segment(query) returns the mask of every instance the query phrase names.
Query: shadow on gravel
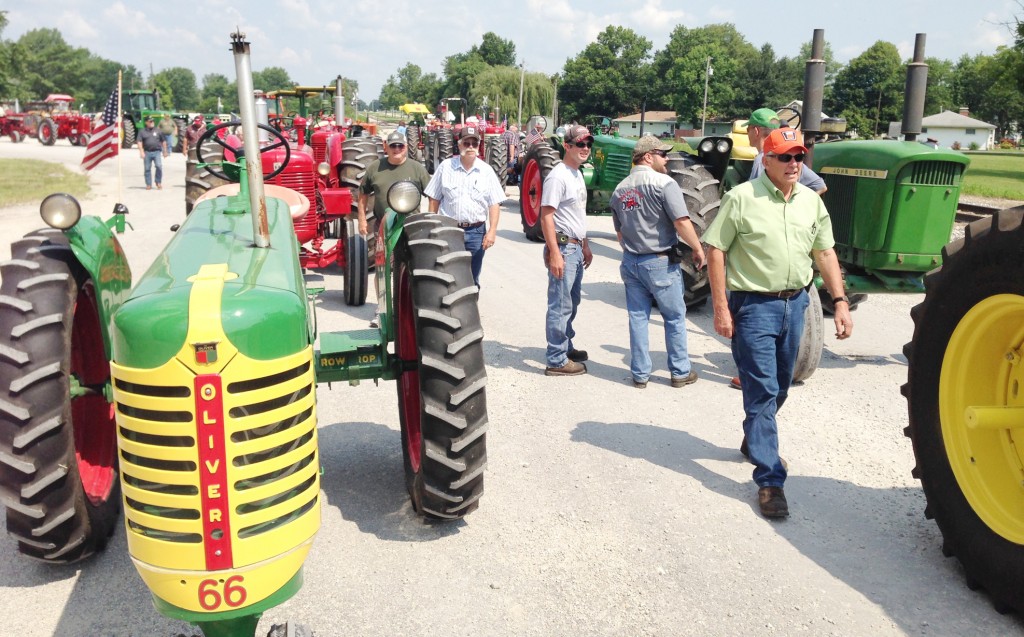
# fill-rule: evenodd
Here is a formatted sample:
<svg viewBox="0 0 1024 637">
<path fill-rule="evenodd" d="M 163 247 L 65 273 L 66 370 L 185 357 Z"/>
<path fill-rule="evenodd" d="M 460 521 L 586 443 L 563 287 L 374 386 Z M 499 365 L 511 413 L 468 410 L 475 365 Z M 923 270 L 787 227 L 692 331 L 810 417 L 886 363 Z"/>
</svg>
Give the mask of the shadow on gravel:
<svg viewBox="0 0 1024 637">
<path fill-rule="evenodd" d="M 925 499 L 919 487 L 870 488 L 837 479 L 791 473 L 785 483 L 792 516 L 783 522 L 768 522 L 761 517 L 756 504 L 756 486 L 751 480 L 739 482 L 704 466 L 705 461 L 746 463 L 738 450 L 717 446 L 686 432 L 653 425 L 587 421 L 578 424 L 571 434 L 572 440 L 645 461 L 688 476 L 718 495 L 738 500 L 750 507 L 751 528 L 767 523 L 771 529 L 823 569 L 882 608 L 907 634 L 922 632 L 922 617 L 959 615 L 949 607 L 991 603 L 985 593 L 969 591 L 963 583 L 963 572 L 956 560 L 942 557 L 940 533 L 933 523 L 923 518 Z M 906 590 L 909 577 L 928 582 L 930 578 L 947 578 L 956 593 L 952 599 L 947 589 L 935 588 L 934 596 L 918 596 L 930 587 L 914 584 L 915 593 Z M 1011 622 L 1024 630 L 1024 620 L 1016 616 L 1000 617 L 992 610 L 994 622 Z M 947 626 L 953 635 L 963 632 Z M 976 626 L 979 635 L 986 630 Z"/>
<path fill-rule="evenodd" d="M 358 422 L 321 425 L 318 430 L 320 460 L 323 471 L 321 481 L 323 514 L 329 514 L 328 506 L 336 508 L 344 519 L 355 523 L 362 533 L 371 533 L 381 540 L 408 542 L 425 542 L 457 534 L 467 524 L 463 520 L 441 523 L 427 522 L 413 511 L 405 485 L 400 433 L 381 424 Z"/>
</svg>

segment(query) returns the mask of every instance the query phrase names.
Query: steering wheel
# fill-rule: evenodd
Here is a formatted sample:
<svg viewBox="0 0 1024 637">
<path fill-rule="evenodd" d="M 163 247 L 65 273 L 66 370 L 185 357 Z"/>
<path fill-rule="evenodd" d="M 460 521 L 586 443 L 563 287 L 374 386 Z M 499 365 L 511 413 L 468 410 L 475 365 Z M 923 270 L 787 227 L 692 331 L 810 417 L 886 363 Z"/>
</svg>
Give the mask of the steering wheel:
<svg viewBox="0 0 1024 637">
<path fill-rule="evenodd" d="M 228 143 L 217 135 L 218 131 L 242 125 L 239 120 L 233 120 L 215 126 L 207 130 L 196 142 L 196 158 L 199 163 L 206 163 L 203 153 L 203 147 L 206 142 L 212 141 L 226 150 L 231 152 L 238 158 L 244 157 L 244 147 L 236 147 Z M 263 174 L 265 180 L 269 180 L 281 173 L 290 161 L 291 150 L 287 139 L 281 132 L 270 126 L 263 124 L 257 124 L 258 128 L 267 132 L 277 138 L 276 142 L 261 147 L 259 152 L 262 154 L 283 146 L 285 150 L 285 156 L 280 166 L 272 172 Z M 226 181 L 235 181 L 211 164 L 206 167 L 210 174 Z"/>
<path fill-rule="evenodd" d="M 793 108 L 789 107 L 783 107 L 777 111 L 777 115 L 780 120 L 786 122 L 790 127 L 795 129 L 799 128 L 801 120 L 801 116 L 800 112 Z"/>
</svg>

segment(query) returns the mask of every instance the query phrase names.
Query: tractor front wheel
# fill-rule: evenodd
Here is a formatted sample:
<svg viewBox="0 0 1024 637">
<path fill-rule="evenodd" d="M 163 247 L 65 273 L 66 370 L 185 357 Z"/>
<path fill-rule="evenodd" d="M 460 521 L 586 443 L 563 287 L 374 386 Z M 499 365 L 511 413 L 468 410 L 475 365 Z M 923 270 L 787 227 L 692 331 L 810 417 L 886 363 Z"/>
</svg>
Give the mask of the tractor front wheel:
<svg viewBox="0 0 1024 637">
<path fill-rule="evenodd" d="M 494 171 L 502 187 L 506 186 L 508 179 L 508 174 L 507 147 L 504 141 L 498 136 L 490 136 L 485 140 L 486 162 Z"/>
<path fill-rule="evenodd" d="M 522 226 L 526 237 L 533 241 L 543 241 L 543 235 L 540 222 L 543 187 L 543 182 L 552 169 L 562 161 L 558 152 L 547 143 L 538 141 L 530 147 L 525 156 L 523 173 L 520 185 L 520 207 Z"/>
<path fill-rule="evenodd" d="M 13 143 L 19 143 L 23 140 L 23 136 L 21 132 L 17 130 L 12 130 L 9 135 L 10 138 Z"/>
<path fill-rule="evenodd" d="M 944 247 L 942 266 L 925 277 L 926 298 L 911 311 L 915 326 L 913 341 L 903 349 L 908 361 L 908 383 L 902 388 L 909 406 L 909 425 L 904 432 L 911 438 L 917 465 L 912 475 L 920 479 L 927 501 L 925 515 L 936 520 L 943 537 L 943 554 L 960 559 L 969 588 L 986 588 L 997 610 L 1024 613 L 1024 511 L 1021 504 L 1021 478 L 1024 468 L 1024 330 L 1024 206 L 1002 211 L 967 226 L 965 237 Z"/>
<path fill-rule="evenodd" d="M 37 130 L 37 138 L 44 146 L 51 146 L 55 143 L 57 136 L 57 127 L 54 121 L 49 118 L 44 118 L 40 123 Z"/>
<path fill-rule="evenodd" d="M 24 555 L 51 562 L 74 562 L 104 548 L 115 527 L 120 504 L 114 407 L 105 396 L 109 389 L 110 375 L 98 310 L 99 296 L 91 278 L 76 260 L 64 235 L 56 230 L 39 230 L 12 244 L 12 259 L 0 264 L 3 277 L 0 291 L 0 499 L 6 507 L 7 528 Z"/>
<path fill-rule="evenodd" d="M 405 474 L 414 509 L 428 518 L 457 519 L 476 509 L 483 491 L 483 475 L 486 464 L 485 433 L 487 429 L 483 335 L 477 304 L 479 294 L 472 277 L 469 252 L 465 250 L 462 233 L 450 218 L 438 214 L 423 213 L 411 215 L 404 224 L 407 239 L 401 243 L 396 253 L 395 286 L 396 353 L 402 367 L 397 382 Z"/>
<path fill-rule="evenodd" d="M 352 306 L 361 306 L 366 302 L 368 286 L 368 252 L 367 239 L 358 232 L 358 220 L 351 219 L 345 222 L 344 251 L 344 274 L 343 285 L 346 304 Z"/>
</svg>

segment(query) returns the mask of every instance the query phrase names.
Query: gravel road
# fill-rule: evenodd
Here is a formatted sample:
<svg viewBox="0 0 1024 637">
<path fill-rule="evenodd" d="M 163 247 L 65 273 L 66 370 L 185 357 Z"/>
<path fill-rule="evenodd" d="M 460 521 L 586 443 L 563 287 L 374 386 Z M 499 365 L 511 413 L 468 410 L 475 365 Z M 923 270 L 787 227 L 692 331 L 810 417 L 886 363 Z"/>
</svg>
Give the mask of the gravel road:
<svg viewBox="0 0 1024 637">
<path fill-rule="evenodd" d="M 912 334 L 911 308 L 921 296 L 873 296 L 854 313 L 855 335 L 845 342 L 828 341 L 819 371 L 794 391 L 781 415 L 781 450 L 791 466 L 787 487 L 792 517 L 772 523 L 759 516 L 750 468 L 738 453 L 742 397 L 727 384 L 734 371 L 727 343 L 714 334 L 710 307 L 689 313 L 689 346 L 700 381 L 682 390 L 669 386 L 659 316 L 651 320 L 655 374 L 647 390 L 634 389 L 629 379 L 627 318 L 611 218 L 588 219 L 596 259 L 584 278 L 577 344 L 590 352 L 588 376 L 549 379 L 543 375 L 545 273 L 539 247 L 522 237 L 515 190 L 509 188 L 496 244 L 485 259 L 480 304 L 488 369 L 488 469 L 481 507 L 461 523 L 424 525 L 411 511 L 404 489 L 395 384 L 318 387 L 319 434 L 323 466 L 323 524 L 305 569 L 305 585 L 297 596 L 263 616 L 258 634 L 287 619 L 305 622 L 320 636 L 783 635 L 1024 635 L 1024 621 L 997 614 L 984 594 L 967 590 L 958 562 L 942 557 L 939 529 L 924 517 L 925 497 L 910 473 L 915 461 L 903 432 L 908 416 L 899 389 L 907 376 L 902 347 Z M 105 552 L 80 565 L 57 567 L 22 559 L 9 535 L 0 540 L 0 622 L 6 635 L 79 637 L 195 635 L 189 625 L 159 616 L 131 563 L 121 527 Z M 86 213 L 106 217 L 118 199 L 127 205 L 134 228 L 121 239 L 137 279 L 171 235 L 169 226 L 183 217 L 184 162 L 180 154 L 166 161 L 165 190 L 145 192 L 137 152 L 123 154 L 124 191 L 118 196 L 116 161 L 106 161 L 94 173 Z M 338 270 L 328 270 L 317 314 L 321 331 L 365 327 L 374 307 L 346 308 Z M 29 157 L 78 164 L 84 151 L 61 141 L 49 148 L 30 140 L 17 145 L 0 139 L 0 157 Z M 9 258 L 9 242 L 40 225 L 34 204 L 0 209 L 0 259 Z"/>
</svg>

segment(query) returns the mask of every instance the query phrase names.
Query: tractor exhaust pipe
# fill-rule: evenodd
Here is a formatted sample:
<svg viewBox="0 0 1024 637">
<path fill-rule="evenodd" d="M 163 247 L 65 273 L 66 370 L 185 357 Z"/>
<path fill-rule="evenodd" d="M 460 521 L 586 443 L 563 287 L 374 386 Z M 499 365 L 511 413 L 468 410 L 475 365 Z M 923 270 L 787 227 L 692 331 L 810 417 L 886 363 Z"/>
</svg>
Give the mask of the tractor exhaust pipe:
<svg viewBox="0 0 1024 637">
<path fill-rule="evenodd" d="M 232 46 L 235 61 L 238 95 L 244 142 L 245 155 L 255 246 L 259 248 L 270 248 L 270 242 L 260 149 L 259 143 L 249 47 L 250 43 L 244 40 L 245 34 L 238 32 L 231 34 Z"/>
<path fill-rule="evenodd" d="M 335 81 L 335 92 L 333 100 L 334 102 L 335 126 L 340 129 L 344 124 L 345 116 L 345 101 L 342 86 L 342 77 L 338 75 Z"/>
<path fill-rule="evenodd" d="M 804 144 L 808 149 L 808 155 L 804 163 L 809 167 L 813 165 L 814 142 L 821 131 L 821 112 L 825 79 L 824 45 L 824 29 L 815 29 L 813 32 L 811 54 L 810 58 L 806 61 L 803 100 L 801 119 L 801 127 L 804 138 Z"/>
<path fill-rule="evenodd" d="M 913 61 L 908 64 L 905 88 L 905 95 L 903 116 L 901 126 L 901 131 L 906 141 L 916 141 L 917 137 L 922 131 L 922 123 L 927 84 L 928 66 L 925 62 L 925 46 L 926 34 L 920 33 L 916 35 Z"/>
</svg>

